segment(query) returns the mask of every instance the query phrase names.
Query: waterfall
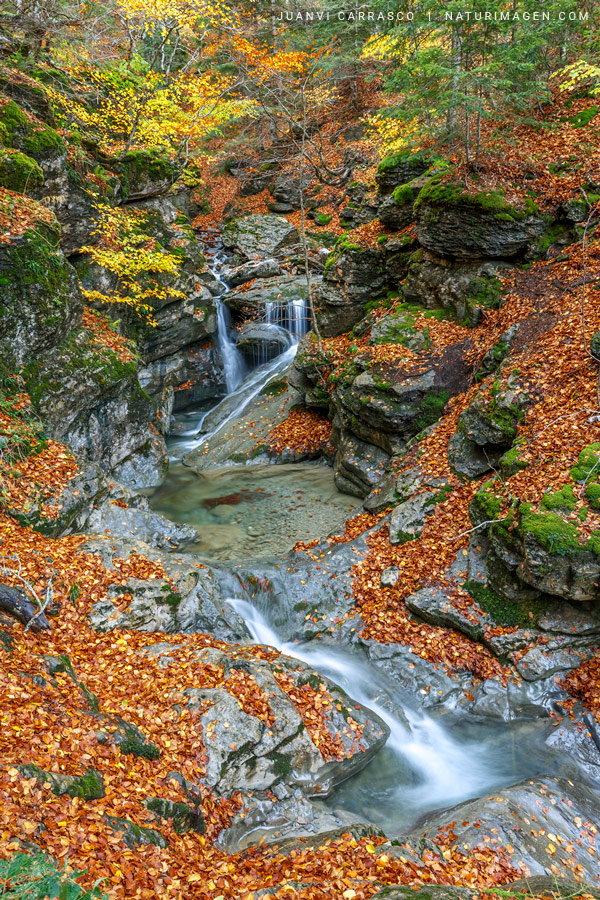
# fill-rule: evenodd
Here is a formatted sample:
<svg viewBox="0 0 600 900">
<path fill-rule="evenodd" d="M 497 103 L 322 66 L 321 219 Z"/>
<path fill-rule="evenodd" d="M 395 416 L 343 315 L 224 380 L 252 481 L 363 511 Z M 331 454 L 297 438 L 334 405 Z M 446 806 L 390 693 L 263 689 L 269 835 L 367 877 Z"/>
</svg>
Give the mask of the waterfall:
<svg viewBox="0 0 600 900">
<path fill-rule="evenodd" d="M 284 642 L 258 609 L 246 600 L 235 598 L 227 601 L 242 618 L 255 642 L 272 646 L 286 655 L 307 663 L 339 685 L 355 700 L 375 712 L 390 728 L 390 736 L 384 750 L 372 761 L 362 777 L 367 781 L 370 767 L 384 766 L 386 776 L 386 804 L 399 807 L 416 816 L 429 809 L 451 806 L 484 793 L 502 783 L 512 783 L 516 780 L 513 772 L 507 768 L 504 751 L 495 755 L 486 744 L 474 737 L 458 740 L 438 721 L 424 711 L 411 709 L 400 698 L 392 683 L 386 681 L 385 675 L 357 654 L 314 640 L 308 643 Z M 369 796 L 372 788 L 367 784 L 362 793 Z M 371 776 L 377 787 L 377 773 Z"/>
<path fill-rule="evenodd" d="M 243 379 L 246 373 L 246 367 L 242 355 L 238 350 L 235 342 L 231 337 L 231 320 L 229 310 L 222 300 L 216 299 L 217 314 L 218 344 L 223 364 L 228 396 L 236 389 Z"/>
</svg>

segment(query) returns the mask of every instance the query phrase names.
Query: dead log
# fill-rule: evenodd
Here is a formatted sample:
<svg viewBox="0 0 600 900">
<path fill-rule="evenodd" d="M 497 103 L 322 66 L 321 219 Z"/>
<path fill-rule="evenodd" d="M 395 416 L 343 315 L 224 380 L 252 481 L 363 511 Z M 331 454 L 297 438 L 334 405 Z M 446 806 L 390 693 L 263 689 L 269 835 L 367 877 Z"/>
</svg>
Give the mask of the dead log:
<svg viewBox="0 0 600 900">
<path fill-rule="evenodd" d="M 2 584 L 0 584 L 0 609 L 6 612 L 25 626 L 31 622 L 30 630 L 37 633 L 51 628 L 50 622 L 42 612 L 39 612 L 39 607 L 20 589 Z"/>
</svg>

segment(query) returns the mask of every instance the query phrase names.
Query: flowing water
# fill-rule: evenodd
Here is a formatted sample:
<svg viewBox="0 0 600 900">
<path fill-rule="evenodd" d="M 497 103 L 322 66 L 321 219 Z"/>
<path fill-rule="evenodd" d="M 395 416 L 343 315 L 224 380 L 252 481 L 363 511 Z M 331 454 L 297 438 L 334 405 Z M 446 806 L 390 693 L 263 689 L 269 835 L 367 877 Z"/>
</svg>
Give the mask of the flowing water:
<svg viewBox="0 0 600 900">
<path fill-rule="evenodd" d="M 544 745 L 548 725 L 539 719 L 509 724 L 492 719 L 483 720 L 442 710 L 432 714 L 419 709 L 414 697 L 402 695 L 395 684 L 357 652 L 338 649 L 316 639 L 308 643 L 284 643 L 267 619 L 243 597 L 228 601 L 244 619 L 255 642 L 272 645 L 288 655 L 307 662 L 380 716 L 391 730 L 387 745 L 362 772 L 337 788 L 328 803 L 356 814 L 360 819 L 381 825 L 390 834 L 399 832 L 431 810 L 445 808 L 541 772 L 574 774 L 572 763 L 562 764 Z M 167 481 L 152 498 L 153 508 L 174 520 L 193 524 L 201 536 L 192 550 L 211 560 L 243 560 L 283 554 L 297 541 L 324 536 L 356 508 L 357 500 L 335 490 L 331 469 L 320 465 L 251 465 L 194 470 L 181 465 L 182 458 L 224 433 L 226 426 L 240 418 L 272 380 L 279 379 L 293 361 L 299 339 L 310 326 L 308 309 L 302 300 L 266 303 L 262 322 L 288 330 L 291 345 L 277 357 L 249 372 L 237 348 L 225 300 L 218 300 L 218 341 L 229 394 L 212 409 L 179 417 L 179 434 L 169 442 L 173 461 Z M 226 292 L 227 286 L 219 274 L 224 256 L 215 253 L 214 273 Z"/>
</svg>

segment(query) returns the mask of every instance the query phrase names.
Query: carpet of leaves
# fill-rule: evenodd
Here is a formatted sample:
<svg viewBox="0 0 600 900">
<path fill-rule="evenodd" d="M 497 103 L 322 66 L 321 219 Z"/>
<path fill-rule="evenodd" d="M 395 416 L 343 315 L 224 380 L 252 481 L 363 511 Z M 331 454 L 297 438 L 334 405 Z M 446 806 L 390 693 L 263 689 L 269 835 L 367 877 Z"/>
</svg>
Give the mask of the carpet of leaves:
<svg viewBox="0 0 600 900">
<path fill-rule="evenodd" d="M 290 410 L 287 418 L 281 423 L 273 428 L 264 441 L 272 453 L 279 453 L 289 450 L 299 453 L 315 454 L 324 453 L 331 449 L 330 441 L 332 426 L 331 422 L 324 416 L 307 409 Z"/>
</svg>

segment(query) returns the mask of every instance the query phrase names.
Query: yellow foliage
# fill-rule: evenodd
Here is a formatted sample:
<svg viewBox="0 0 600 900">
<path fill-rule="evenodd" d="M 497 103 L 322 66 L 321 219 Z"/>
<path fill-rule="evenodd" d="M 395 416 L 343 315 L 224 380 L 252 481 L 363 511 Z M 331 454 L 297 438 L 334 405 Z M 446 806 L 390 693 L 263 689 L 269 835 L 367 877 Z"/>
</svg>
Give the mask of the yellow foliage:
<svg viewBox="0 0 600 900">
<path fill-rule="evenodd" d="M 182 298 L 184 293 L 166 284 L 159 276 L 176 277 L 180 269 L 181 260 L 177 254 L 168 252 L 142 230 L 143 222 L 146 214 L 138 210 L 126 210 L 99 204 L 97 208 L 98 214 L 98 226 L 93 234 L 99 237 L 99 243 L 81 248 L 82 252 L 88 253 L 94 263 L 116 276 L 115 288 L 108 293 L 92 290 L 82 290 L 84 297 L 88 302 L 123 303 L 145 317 L 148 323 L 155 326 L 157 322 L 152 318 L 153 308 L 150 301 Z"/>
<path fill-rule="evenodd" d="M 590 94 L 594 95 L 600 93 L 600 66 L 589 63 L 583 59 L 560 70 L 553 75 L 559 82 L 559 89 L 562 91 L 569 91 L 582 84 L 591 82 Z"/>
</svg>

